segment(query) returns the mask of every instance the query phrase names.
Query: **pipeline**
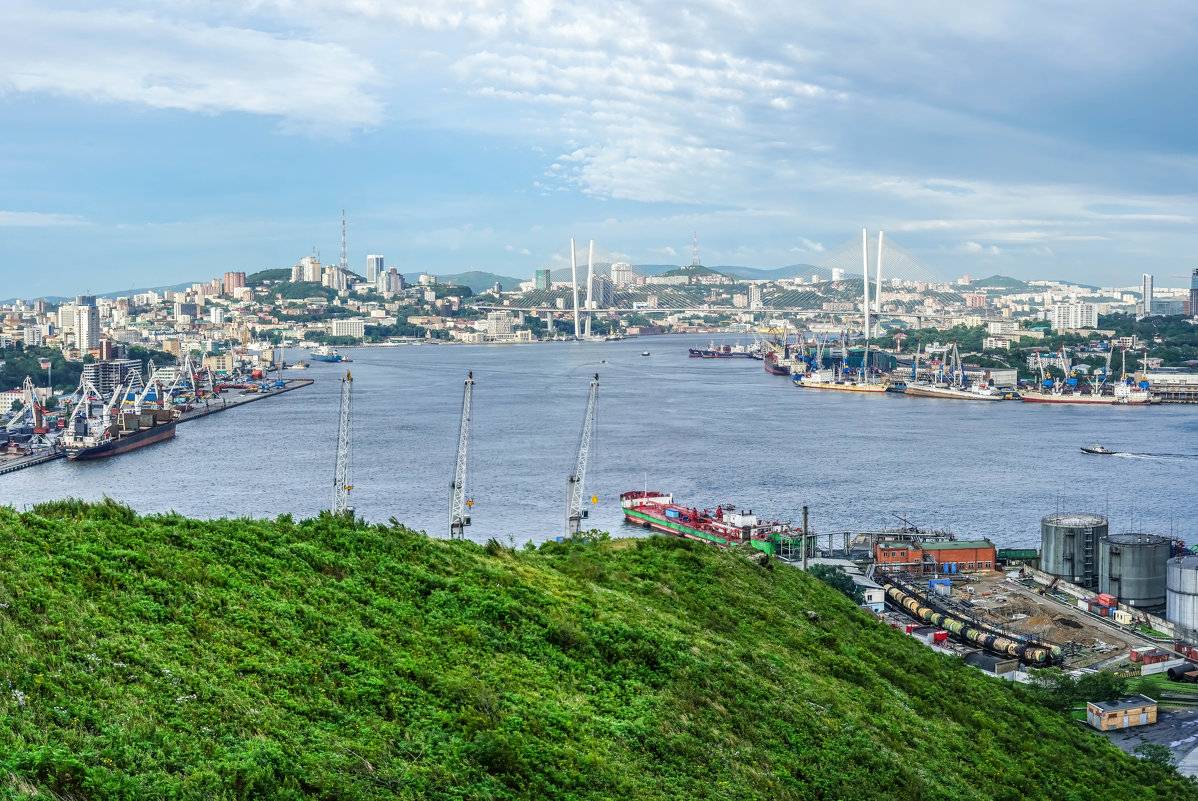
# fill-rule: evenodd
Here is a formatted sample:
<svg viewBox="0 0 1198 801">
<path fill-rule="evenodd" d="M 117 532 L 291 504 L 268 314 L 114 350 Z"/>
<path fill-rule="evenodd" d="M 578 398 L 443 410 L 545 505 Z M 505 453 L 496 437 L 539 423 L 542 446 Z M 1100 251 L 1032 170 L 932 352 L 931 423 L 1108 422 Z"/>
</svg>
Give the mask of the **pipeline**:
<svg viewBox="0 0 1198 801">
<path fill-rule="evenodd" d="M 950 632 L 958 639 L 995 653 L 1016 658 L 1029 665 L 1042 666 L 1058 660 L 1061 655 L 1060 646 L 1044 644 L 1030 644 L 983 629 L 969 621 L 935 610 L 921 602 L 918 596 L 906 592 L 888 583 L 885 587 L 886 594 L 893 604 L 904 609 L 914 617 Z"/>
</svg>

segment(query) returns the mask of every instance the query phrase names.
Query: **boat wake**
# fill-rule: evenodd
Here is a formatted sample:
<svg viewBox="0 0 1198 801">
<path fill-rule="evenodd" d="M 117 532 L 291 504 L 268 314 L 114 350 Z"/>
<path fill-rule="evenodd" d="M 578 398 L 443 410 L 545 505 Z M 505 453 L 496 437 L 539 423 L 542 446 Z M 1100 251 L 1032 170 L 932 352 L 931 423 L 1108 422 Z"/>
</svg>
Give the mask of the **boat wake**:
<svg viewBox="0 0 1198 801">
<path fill-rule="evenodd" d="M 1175 460 L 1198 459 L 1198 454 L 1174 454 L 1166 453 L 1158 454 L 1144 453 L 1118 452 L 1112 455 L 1120 457 L 1132 459 L 1161 460 Z"/>
</svg>

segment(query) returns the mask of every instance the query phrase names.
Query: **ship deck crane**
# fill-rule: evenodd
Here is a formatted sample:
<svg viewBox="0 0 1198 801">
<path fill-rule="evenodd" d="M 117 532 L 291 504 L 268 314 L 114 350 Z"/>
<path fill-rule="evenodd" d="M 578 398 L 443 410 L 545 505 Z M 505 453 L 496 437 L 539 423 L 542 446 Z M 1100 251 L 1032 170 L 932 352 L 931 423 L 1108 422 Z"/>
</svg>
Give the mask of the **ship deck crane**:
<svg viewBox="0 0 1198 801">
<path fill-rule="evenodd" d="M 465 382 L 464 388 L 458 449 L 456 458 L 454 478 L 450 486 L 450 539 L 464 539 L 464 527 L 472 524 L 468 511 L 474 502 L 467 498 L 466 490 L 468 445 L 471 414 L 472 393 L 474 382 L 471 370 Z"/>
<path fill-rule="evenodd" d="M 587 405 L 582 425 L 574 470 L 567 480 L 566 531 L 566 536 L 572 536 L 580 532 L 582 520 L 588 516 L 588 510 L 583 507 L 583 496 L 584 484 L 589 458 L 589 453 L 594 430 L 597 409 L 598 375 L 596 374 L 591 382 Z M 592 503 L 597 502 L 597 497 L 592 497 Z"/>
<path fill-rule="evenodd" d="M 346 376 L 341 379 L 342 387 L 333 493 L 332 511 L 335 516 L 352 516 L 354 510 L 348 503 L 349 492 L 354 488 L 349 482 L 350 457 L 351 453 L 350 417 L 353 380 L 351 374 L 348 370 Z"/>
</svg>

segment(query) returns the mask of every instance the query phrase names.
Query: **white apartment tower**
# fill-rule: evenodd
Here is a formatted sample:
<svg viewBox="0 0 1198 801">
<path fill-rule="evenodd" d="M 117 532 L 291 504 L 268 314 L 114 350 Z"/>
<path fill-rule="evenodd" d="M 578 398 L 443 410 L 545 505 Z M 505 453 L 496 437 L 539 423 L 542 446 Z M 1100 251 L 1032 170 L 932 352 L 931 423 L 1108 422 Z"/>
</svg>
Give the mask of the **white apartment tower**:
<svg viewBox="0 0 1198 801">
<path fill-rule="evenodd" d="M 367 261 L 366 280 L 371 283 L 375 283 L 379 275 L 384 272 L 384 255 L 367 255 Z"/>
<path fill-rule="evenodd" d="M 89 350 L 99 347 L 100 335 L 100 328 L 99 311 L 95 304 L 94 299 L 87 296 L 78 296 L 74 314 L 74 327 L 76 347 L 81 350 Z"/>
</svg>

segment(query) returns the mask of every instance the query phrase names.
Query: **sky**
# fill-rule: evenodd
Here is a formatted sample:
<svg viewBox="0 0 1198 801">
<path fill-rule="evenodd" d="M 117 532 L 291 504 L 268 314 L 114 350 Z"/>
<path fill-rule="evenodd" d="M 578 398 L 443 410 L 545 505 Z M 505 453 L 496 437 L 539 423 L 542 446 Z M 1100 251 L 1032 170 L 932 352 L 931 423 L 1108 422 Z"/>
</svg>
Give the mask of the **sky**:
<svg viewBox="0 0 1198 801">
<path fill-rule="evenodd" d="M 112 3 L 0 1 L 0 297 L 79 294 L 205 280 L 227 271 L 288 267 L 316 249 L 326 263 L 339 259 L 342 208 L 347 216 L 349 266 L 364 273 L 366 254 L 381 254 L 404 275 L 482 270 L 523 279 L 568 260 L 568 239 L 589 240 L 635 264 L 689 264 L 695 232 L 702 264 L 772 268 L 812 262 L 869 228 L 885 235 L 944 277 L 1002 275 L 1131 287 L 1148 271 L 1160 286 L 1184 286 L 1198 261 L 1198 110 L 1192 76 L 1198 73 L 1198 7 L 1189 2 L 944 2 L 694 0 L 690 3 L 528 0 L 166 0 Z"/>
</svg>

